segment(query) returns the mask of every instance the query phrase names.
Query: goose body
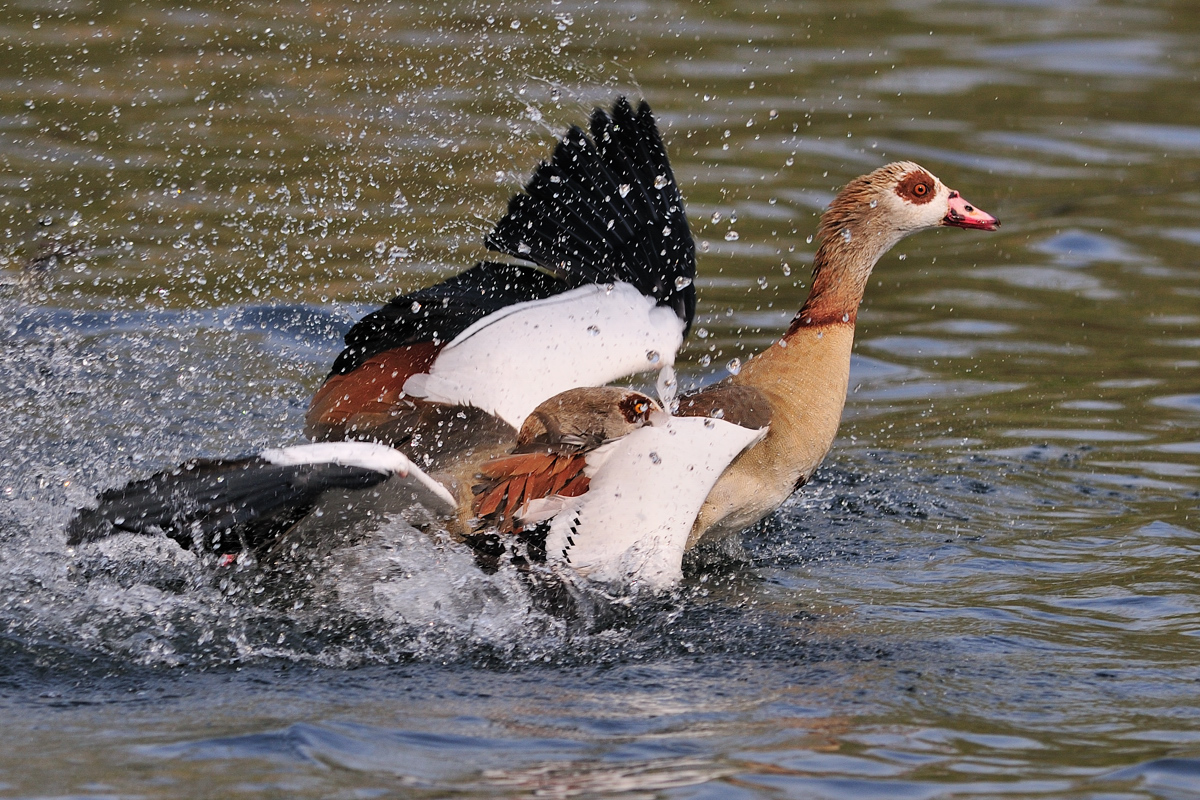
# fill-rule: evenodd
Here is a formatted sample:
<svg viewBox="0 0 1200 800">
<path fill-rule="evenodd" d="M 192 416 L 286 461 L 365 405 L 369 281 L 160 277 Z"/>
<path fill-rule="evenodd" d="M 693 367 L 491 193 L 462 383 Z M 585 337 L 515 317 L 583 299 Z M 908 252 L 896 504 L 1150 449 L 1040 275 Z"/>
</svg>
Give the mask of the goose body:
<svg viewBox="0 0 1200 800">
<path fill-rule="evenodd" d="M 737 533 L 773 511 L 814 473 L 833 443 L 846 397 L 855 320 L 869 275 L 881 255 L 907 234 L 939 225 L 994 230 L 998 224 L 917 164 L 897 161 L 849 183 L 822 217 L 811 293 L 782 338 L 725 381 L 662 404 L 640 392 L 601 385 L 637 372 L 659 370 L 659 387 L 673 385 L 672 364 L 694 315 L 694 253 L 681 198 L 649 110 L 643 102 L 636 113 L 621 99 L 610 115 L 597 109 L 589 136 L 573 127 L 486 240 L 488 246 L 537 266 L 484 262 L 439 284 L 397 298 L 350 329 L 343 352 L 309 406 L 305 433 L 316 442 L 229 461 L 195 461 L 101 495 L 98 508 L 81 510 L 67 530 L 70 544 L 93 540 L 118 530 L 167 534 L 183 544 L 226 554 L 280 552 L 285 543 L 416 503 L 440 516 L 487 568 L 504 558 L 561 565 L 600 582 L 660 590 L 679 580 L 684 552 L 700 543 Z"/>
<path fill-rule="evenodd" d="M 850 182 L 835 198 L 819 223 L 820 244 L 815 257 L 811 292 L 781 339 L 751 359 L 726 383 L 756 392 L 769 411 L 770 433 L 729 465 L 707 499 L 695 523 L 688 545 L 735 534 L 764 517 L 807 481 L 829 451 L 836 435 L 847 393 L 855 323 L 868 279 L 878 259 L 905 236 L 922 230 L 944 226 L 996 231 L 999 221 L 974 207 L 925 169 L 912 162 L 894 162 Z"/>
</svg>

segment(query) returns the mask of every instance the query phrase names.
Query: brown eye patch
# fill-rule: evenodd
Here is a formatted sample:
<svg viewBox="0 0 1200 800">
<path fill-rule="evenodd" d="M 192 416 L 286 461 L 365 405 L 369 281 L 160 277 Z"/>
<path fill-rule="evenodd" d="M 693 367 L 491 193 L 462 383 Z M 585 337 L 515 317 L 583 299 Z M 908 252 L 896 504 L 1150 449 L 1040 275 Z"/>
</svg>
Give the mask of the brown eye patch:
<svg viewBox="0 0 1200 800">
<path fill-rule="evenodd" d="M 645 419 L 651 407 L 649 402 L 643 397 L 632 395 L 624 398 L 618 403 L 618 407 L 626 421 L 631 424 Z"/>
<path fill-rule="evenodd" d="M 899 196 L 907 201 L 918 205 L 931 201 L 934 196 L 935 181 L 929 174 L 921 170 L 917 170 L 909 173 L 903 177 L 896 187 L 896 192 Z"/>
</svg>

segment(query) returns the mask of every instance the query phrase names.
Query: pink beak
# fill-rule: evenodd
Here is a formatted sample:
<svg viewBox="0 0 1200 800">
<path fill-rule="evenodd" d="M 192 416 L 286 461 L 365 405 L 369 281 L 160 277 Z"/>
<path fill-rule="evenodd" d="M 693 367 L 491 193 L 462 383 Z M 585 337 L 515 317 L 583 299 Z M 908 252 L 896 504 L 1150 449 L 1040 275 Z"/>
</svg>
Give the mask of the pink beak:
<svg viewBox="0 0 1200 800">
<path fill-rule="evenodd" d="M 994 231 L 998 229 L 1000 222 L 994 217 L 976 208 L 967 202 L 957 191 L 951 190 L 948 203 L 948 212 L 942 221 L 942 225 L 971 229 Z"/>
</svg>

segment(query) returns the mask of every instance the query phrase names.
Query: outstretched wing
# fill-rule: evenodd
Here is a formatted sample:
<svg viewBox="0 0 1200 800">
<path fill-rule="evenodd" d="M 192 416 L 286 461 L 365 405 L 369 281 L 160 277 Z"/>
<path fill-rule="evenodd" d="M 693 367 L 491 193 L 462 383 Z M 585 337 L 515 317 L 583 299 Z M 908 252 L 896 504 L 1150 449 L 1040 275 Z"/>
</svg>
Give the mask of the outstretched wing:
<svg viewBox="0 0 1200 800">
<path fill-rule="evenodd" d="M 516 428 L 541 400 L 574 386 L 603 384 L 632 373 L 670 366 L 695 313 L 695 255 L 681 196 L 648 105 L 642 103 L 636 113 L 622 97 L 610 114 L 598 109 L 591 120 L 592 137 L 573 127 L 559 144 L 549 163 L 543 163 L 486 240 L 487 247 L 537 265 L 510 265 L 487 262 L 439 284 L 397 298 L 356 325 L 346 337 L 347 346 L 309 407 L 305 433 L 315 439 L 371 438 L 386 429 L 391 442 L 420 402 L 469 405 L 495 414 Z"/>
<path fill-rule="evenodd" d="M 230 460 L 196 460 L 100 495 L 97 508 L 80 510 L 68 525 L 68 545 L 95 541 L 120 532 L 168 536 L 183 545 L 217 553 L 235 553 L 245 549 L 261 551 L 312 510 L 323 494 L 334 489 L 357 490 L 370 488 L 391 480 L 390 494 L 411 494 L 411 500 L 439 513 L 450 514 L 457 508 L 453 496 L 396 450 L 380 445 L 347 441 L 268 450 L 256 456 Z"/>
</svg>

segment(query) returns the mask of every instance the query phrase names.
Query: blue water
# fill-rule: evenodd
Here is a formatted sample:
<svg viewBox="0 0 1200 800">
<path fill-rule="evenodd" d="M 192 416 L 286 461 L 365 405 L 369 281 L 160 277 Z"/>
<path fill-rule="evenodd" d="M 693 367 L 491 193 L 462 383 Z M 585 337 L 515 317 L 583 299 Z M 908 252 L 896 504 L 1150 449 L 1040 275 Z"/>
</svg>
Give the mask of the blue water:
<svg viewBox="0 0 1200 800">
<path fill-rule="evenodd" d="M 545 5 L 92 7 L 13 3 L 0 28 L 0 196 L 0 756 L 0 797 L 682 797 L 695 798 L 1192 797 L 1200 795 L 1200 460 L 1200 104 L 1196 90 L 1200 12 L 1186 2 L 996 2 L 588 5 L 563 0 Z M 239 454 L 298 441 L 304 410 L 353 321 L 389 298 L 475 263 L 487 227 L 562 130 L 619 93 L 648 98 L 661 121 L 700 249 L 699 317 L 680 364 L 684 386 L 710 380 L 776 337 L 805 294 L 817 214 L 845 181 L 892 158 L 914 158 L 1004 223 L 998 234 L 946 230 L 905 240 L 876 269 L 859 319 L 848 406 L 837 445 L 813 481 L 730 552 L 693 562 L 679 591 L 656 597 L 610 597 L 579 582 L 574 617 L 551 615 L 522 574 L 478 572 L 469 553 L 396 521 L 326 556 L 301 585 L 280 591 L 251 570 L 214 571 L 172 543 L 127 536 L 72 550 L 62 527 L 97 492 L 191 457 Z"/>
</svg>

